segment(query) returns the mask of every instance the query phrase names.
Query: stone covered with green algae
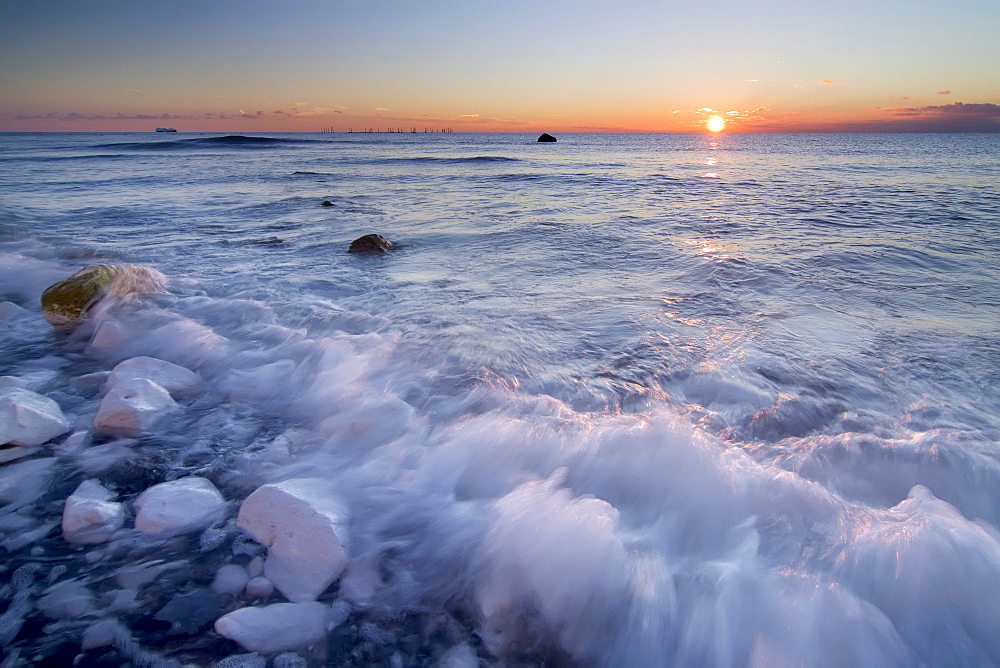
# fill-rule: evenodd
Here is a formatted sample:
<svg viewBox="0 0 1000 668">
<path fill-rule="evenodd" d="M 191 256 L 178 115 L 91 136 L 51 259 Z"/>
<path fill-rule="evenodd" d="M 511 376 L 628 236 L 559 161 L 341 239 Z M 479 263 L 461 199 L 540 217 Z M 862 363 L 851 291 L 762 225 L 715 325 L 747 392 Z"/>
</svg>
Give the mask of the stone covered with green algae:
<svg viewBox="0 0 1000 668">
<path fill-rule="evenodd" d="M 83 322 L 98 303 L 106 299 L 124 300 L 136 295 L 143 295 L 162 290 L 167 280 L 158 270 L 143 266 L 127 264 L 101 264 L 87 266 L 69 277 L 48 287 L 41 295 L 42 314 L 53 326 L 72 328 Z"/>
</svg>

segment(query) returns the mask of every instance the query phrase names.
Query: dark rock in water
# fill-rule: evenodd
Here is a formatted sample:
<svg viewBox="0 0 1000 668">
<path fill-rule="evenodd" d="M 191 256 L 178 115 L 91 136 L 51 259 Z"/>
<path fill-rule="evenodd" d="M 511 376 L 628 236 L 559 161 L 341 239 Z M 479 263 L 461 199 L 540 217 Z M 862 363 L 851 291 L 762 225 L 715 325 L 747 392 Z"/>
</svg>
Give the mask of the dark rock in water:
<svg viewBox="0 0 1000 668">
<path fill-rule="evenodd" d="M 547 133 L 543 133 L 538 137 L 537 142 L 555 142 L 558 140 L 552 135 Z"/>
<path fill-rule="evenodd" d="M 279 237 L 273 236 L 272 237 L 252 240 L 251 239 L 248 243 L 255 245 L 262 246 L 272 246 L 283 245 L 287 242 Z"/>
<path fill-rule="evenodd" d="M 333 206 L 333 203 L 327 200 L 324 200 L 321 204 L 321 206 L 327 206 L 325 207 L 332 206 Z"/>
<path fill-rule="evenodd" d="M 122 265 L 92 265 L 82 269 L 68 278 L 49 286 L 41 295 L 42 313 L 46 320 L 58 327 L 73 327 L 81 323 L 96 304 L 106 299 L 124 300 L 133 297 L 160 291 L 165 287 L 166 279 L 160 272 L 147 267 L 126 264 Z"/>
<path fill-rule="evenodd" d="M 155 619 L 171 623 L 170 634 L 194 634 L 219 617 L 223 612 L 224 605 L 227 601 L 226 597 L 216 594 L 204 589 L 198 589 L 176 596 L 171 600 L 156 614 Z"/>
<path fill-rule="evenodd" d="M 383 253 L 393 248 L 392 244 L 378 234 L 367 234 L 353 241 L 349 247 L 348 252 L 355 253 Z"/>
</svg>

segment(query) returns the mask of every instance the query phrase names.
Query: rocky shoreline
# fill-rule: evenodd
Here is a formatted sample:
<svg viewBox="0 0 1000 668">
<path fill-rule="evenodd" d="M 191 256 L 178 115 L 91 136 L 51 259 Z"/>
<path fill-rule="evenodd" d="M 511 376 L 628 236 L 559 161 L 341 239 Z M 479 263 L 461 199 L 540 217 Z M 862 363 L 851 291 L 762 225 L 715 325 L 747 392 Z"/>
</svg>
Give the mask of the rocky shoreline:
<svg viewBox="0 0 1000 668">
<path fill-rule="evenodd" d="M 162 426 L 178 419 L 196 420 L 216 400 L 198 371 L 148 355 L 129 356 L 107 368 L 101 368 L 127 338 L 122 319 L 103 319 L 127 303 L 136 289 L 83 295 L 88 304 L 52 324 L 77 330 L 77 334 L 47 334 L 36 325 L 45 311 L 0 301 L 0 325 L 34 333 L 40 358 L 18 365 L 30 371 L 0 377 L 0 547 L 5 553 L 0 603 L 0 647 L 7 658 L 1 665 L 145 665 L 294 666 L 336 664 L 410 665 L 430 661 L 457 667 L 478 665 L 478 643 L 467 624 L 451 616 L 390 612 L 364 604 L 377 575 L 355 567 L 343 582 L 351 556 L 350 515 L 330 480 L 311 476 L 284 477 L 273 483 L 223 467 L 219 453 L 193 452 Z M 288 460 L 289 439 L 278 437 L 257 460 L 275 464 Z M 141 283 L 139 292 L 155 290 L 157 285 Z"/>
</svg>

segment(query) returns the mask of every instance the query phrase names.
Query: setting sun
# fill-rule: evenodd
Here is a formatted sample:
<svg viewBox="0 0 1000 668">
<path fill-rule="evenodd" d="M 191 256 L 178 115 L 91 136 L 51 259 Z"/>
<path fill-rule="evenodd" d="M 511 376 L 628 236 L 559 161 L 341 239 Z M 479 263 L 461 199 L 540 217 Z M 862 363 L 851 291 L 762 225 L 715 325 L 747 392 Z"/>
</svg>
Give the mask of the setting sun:
<svg viewBox="0 0 1000 668">
<path fill-rule="evenodd" d="M 706 125 L 707 129 L 711 132 L 719 132 L 725 129 L 726 124 L 724 118 L 717 116 L 713 116 L 707 120 Z"/>
</svg>

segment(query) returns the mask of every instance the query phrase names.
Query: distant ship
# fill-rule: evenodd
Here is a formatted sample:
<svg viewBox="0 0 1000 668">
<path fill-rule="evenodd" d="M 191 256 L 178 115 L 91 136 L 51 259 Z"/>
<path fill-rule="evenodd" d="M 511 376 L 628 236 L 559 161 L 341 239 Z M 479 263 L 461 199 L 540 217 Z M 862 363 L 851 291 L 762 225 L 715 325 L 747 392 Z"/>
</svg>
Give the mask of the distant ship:
<svg viewBox="0 0 1000 668">
<path fill-rule="evenodd" d="M 177 132 L 177 130 L 173 128 L 162 127 L 158 127 L 154 130 L 157 132 Z"/>
</svg>

